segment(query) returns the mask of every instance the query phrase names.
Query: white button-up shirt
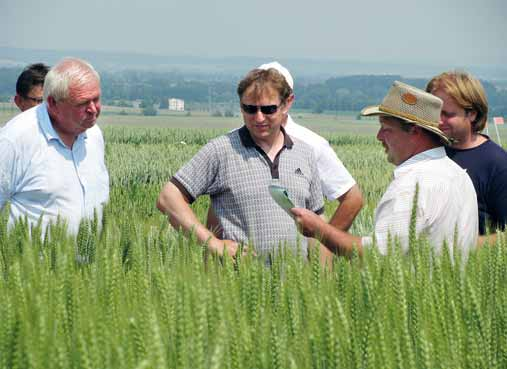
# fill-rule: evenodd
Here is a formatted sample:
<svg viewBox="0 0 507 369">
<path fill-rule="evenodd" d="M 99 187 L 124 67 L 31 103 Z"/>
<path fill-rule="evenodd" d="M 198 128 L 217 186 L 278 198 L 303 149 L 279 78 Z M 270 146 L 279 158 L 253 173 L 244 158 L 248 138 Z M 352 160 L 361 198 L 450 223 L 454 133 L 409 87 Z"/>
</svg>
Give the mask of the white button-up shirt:
<svg viewBox="0 0 507 369">
<path fill-rule="evenodd" d="M 19 217 L 27 217 L 30 224 L 36 224 L 42 215 L 43 230 L 49 222 L 55 222 L 58 216 L 67 222 L 69 232 L 76 234 L 82 217 L 92 218 L 96 208 L 100 217 L 103 204 L 109 199 L 109 178 L 104 159 L 104 141 L 100 128 L 96 125 L 79 135 L 71 148 L 66 146 L 52 126 L 45 103 L 16 116 L 0 130 L 0 208 L 10 201 L 10 211 L 9 224 Z"/>
<path fill-rule="evenodd" d="M 322 190 L 325 197 L 329 200 L 334 200 L 346 193 L 356 182 L 337 156 L 335 152 L 327 140 L 309 129 L 295 123 L 289 114 L 285 128 L 285 130 L 289 135 L 302 141 L 312 147 L 316 161 L 318 171 L 320 177 Z"/>
<path fill-rule="evenodd" d="M 457 247 L 466 256 L 472 247 L 476 245 L 478 234 L 478 211 L 475 191 L 472 183 L 467 173 L 450 159 L 447 156 L 443 147 L 438 147 L 418 154 L 410 158 L 398 166 L 394 171 L 394 178 L 379 203 L 375 212 L 375 235 L 378 248 L 382 254 L 387 254 L 388 233 L 394 239 L 399 238 L 403 251 L 408 251 L 408 241 L 410 220 L 416 186 L 417 182 L 419 186 L 416 221 L 416 230 L 418 235 L 424 233 L 437 254 L 441 254 L 443 241 L 446 240 L 451 252 L 454 241 L 455 226 L 458 234 Z M 372 237 L 362 237 L 362 246 L 367 246 L 372 243 Z"/>
</svg>

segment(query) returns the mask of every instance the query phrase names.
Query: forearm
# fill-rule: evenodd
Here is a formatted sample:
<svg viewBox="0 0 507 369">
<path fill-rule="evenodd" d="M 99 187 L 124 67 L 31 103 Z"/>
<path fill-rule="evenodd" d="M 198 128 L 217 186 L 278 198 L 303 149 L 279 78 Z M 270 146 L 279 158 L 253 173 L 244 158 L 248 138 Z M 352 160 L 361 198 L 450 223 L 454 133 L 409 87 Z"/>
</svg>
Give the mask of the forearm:
<svg viewBox="0 0 507 369">
<path fill-rule="evenodd" d="M 363 205 L 363 198 L 361 192 L 356 184 L 347 192 L 338 199 L 340 203 L 337 208 L 329 223 L 339 230 L 347 231 L 352 224 L 355 218 L 361 209 Z"/>
<path fill-rule="evenodd" d="M 355 236 L 348 233 L 344 231 L 337 229 L 333 226 L 329 224 L 323 224 L 320 229 L 318 234 L 316 234 L 316 238 L 329 249 L 329 250 L 338 255 L 351 257 L 355 248 L 361 257 L 362 255 L 362 244 L 361 237 Z"/>
<path fill-rule="evenodd" d="M 193 232 L 200 242 L 206 242 L 214 238 L 213 233 L 208 230 L 197 218 L 195 214 L 190 207 L 188 201 L 177 187 L 173 183 L 168 182 L 161 191 L 157 203 L 157 208 L 163 213 L 167 215 L 170 223 L 174 228 L 183 230 L 187 234 Z"/>
</svg>

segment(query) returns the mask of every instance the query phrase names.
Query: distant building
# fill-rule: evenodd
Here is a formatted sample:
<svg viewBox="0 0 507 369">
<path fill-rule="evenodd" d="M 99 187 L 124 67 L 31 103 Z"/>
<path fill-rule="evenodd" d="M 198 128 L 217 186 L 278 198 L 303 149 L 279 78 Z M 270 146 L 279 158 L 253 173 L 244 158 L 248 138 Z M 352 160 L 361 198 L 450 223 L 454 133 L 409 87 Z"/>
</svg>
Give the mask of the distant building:
<svg viewBox="0 0 507 369">
<path fill-rule="evenodd" d="M 184 100 L 181 99 L 171 98 L 169 99 L 168 100 L 168 109 L 174 111 L 184 111 Z"/>
</svg>

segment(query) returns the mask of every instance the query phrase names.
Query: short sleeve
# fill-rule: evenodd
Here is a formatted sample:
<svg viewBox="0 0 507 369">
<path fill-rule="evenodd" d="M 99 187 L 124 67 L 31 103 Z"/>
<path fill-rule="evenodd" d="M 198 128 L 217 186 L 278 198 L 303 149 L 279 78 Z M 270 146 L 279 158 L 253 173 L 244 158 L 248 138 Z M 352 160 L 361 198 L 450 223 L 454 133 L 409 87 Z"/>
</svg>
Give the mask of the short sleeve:
<svg viewBox="0 0 507 369">
<path fill-rule="evenodd" d="M 321 182 L 319 178 L 318 170 L 315 164 L 314 165 L 315 161 L 312 154 L 310 162 L 310 167 L 312 172 L 310 186 L 310 196 L 307 205 L 307 209 L 311 210 L 318 214 L 322 214 L 324 210 L 324 203 L 322 193 Z"/>
<path fill-rule="evenodd" d="M 323 194 L 329 200 L 334 200 L 341 196 L 351 189 L 355 184 L 356 182 L 340 160 L 331 146 L 327 142 L 319 148 L 317 160 L 317 164 L 320 177 Z"/>
<path fill-rule="evenodd" d="M 189 200 L 193 201 L 202 194 L 211 194 L 217 191 L 220 186 L 218 171 L 220 166 L 218 153 L 219 149 L 216 144 L 216 141 L 212 141 L 199 150 L 193 158 L 177 171 L 173 177 L 179 184 L 183 186 L 192 198 Z"/>
</svg>

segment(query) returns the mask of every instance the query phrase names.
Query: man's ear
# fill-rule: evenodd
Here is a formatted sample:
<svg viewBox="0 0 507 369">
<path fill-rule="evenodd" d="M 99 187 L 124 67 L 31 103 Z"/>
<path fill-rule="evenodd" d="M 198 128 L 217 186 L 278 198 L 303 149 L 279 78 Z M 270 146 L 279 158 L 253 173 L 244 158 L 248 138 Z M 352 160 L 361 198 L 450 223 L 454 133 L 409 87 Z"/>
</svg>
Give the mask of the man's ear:
<svg viewBox="0 0 507 369">
<path fill-rule="evenodd" d="M 414 124 L 409 132 L 409 133 L 414 134 L 425 134 L 425 132 L 424 128 L 421 127 Z"/>
<path fill-rule="evenodd" d="M 473 110 L 465 110 L 466 117 L 469 119 L 472 125 L 472 127 L 477 118 L 477 111 Z"/>
<path fill-rule="evenodd" d="M 57 102 L 56 101 L 53 96 L 48 96 L 46 100 L 47 105 L 49 110 L 54 110 L 56 107 Z"/>
<path fill-rule="evenodd" d="M 14 98 L 14 101 L 17 107 L 21 110 L 22 110 L 21 101 L 22 97 L 18 94 L 16 94 Z"/>
<path fill-rule="evenodd" d="M 294 94 L 291 94 L 287 99 L 284 105 L 284 113 L 287 114 L 291 107 L 295 99 L 295 98 Z"/>
</svg>

